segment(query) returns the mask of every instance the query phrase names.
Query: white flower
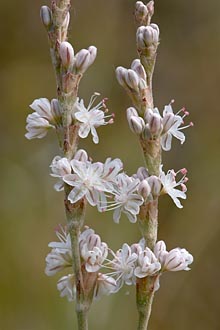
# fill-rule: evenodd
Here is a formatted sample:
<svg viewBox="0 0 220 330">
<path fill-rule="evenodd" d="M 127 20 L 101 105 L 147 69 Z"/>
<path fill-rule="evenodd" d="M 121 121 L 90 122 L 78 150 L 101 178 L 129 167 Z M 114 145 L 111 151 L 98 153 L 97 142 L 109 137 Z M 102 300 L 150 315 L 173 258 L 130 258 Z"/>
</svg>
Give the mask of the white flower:
<svg viewBox="0 0 220 330">
<path fill-rule="evenodd" d="M 57 231 L 56 234 L 60 241 L 58 242 L 50 242 L 48 246 L 52 248 L 51 252 L 47 255 L 46 260 L 46 266 L 45 271 L 46 275 L 51 276 L 64 269 L 68 267 L 72 266 L 72 254 L 70 236 L 62 227 L 60 227 L 60 231 Z"/>
<path fill-rule="evenodd" d="M 60 253 L 66 253 L 67 251 L 71 251 L 71 241 L 70 234 L 66 232 L 66 229 L 61 226 L 60 226 L 58 230 L 56 230 L 56 236 L 58 237 L 59 241 L 60 242 L 51 242 L 47 245 L 50 247 L 57 250 Z"/>
<path fill-rule="evenodd" d="M 52 249 L 52 251 L 47 255 L 46 260 L 46 266 L 45 271 L 46 275 L 51 276 L 55 275 L 57 272 L 61 271 L 66 268 L 72 266 L 72 255 L 71 251 L 67 251 L 64 253 L 60 253 L 58 249 Z"/>
<path fill-rule="evenodd" d="M 99 299 L 104 295 L 110 295 L 111 293 L 115 293 L 117 290 L 117 285 L 115 280 L 113 277 L 105 275 L 106 274 L 99 273 L 97 279 L 96 286 L 94 292 L 94 299 L 98 300 Z"/>
<path fill-rule="evenodd" d="M 116 276 L 117 288 L 118 291 L 122 286 L 125 282 L 128 286 L 134 283 L 134 273 L 135 263 L 138 257 L 136 253 L 132 252 L 131 248 L 127 243 L 123 244 L 122 249 L 118 250 L 115 254 L 112 250 L 111 252 L 114 257 L 114 259 L 110 261 L 108 265 L 113 269 L 113 272 L 108 275 L 111 275 Z"/>
<path fill-rule="evenodd" d="M 56 99 L 52 99 L 50 104 L 48 99 L 44 98 L 40 98 L 33 101 L 33 102 L 30 106 L 30 108 L 35 111 L 33 113 L 28 115 L 26 121 L 27 123 L 26 128 L 28 132 L 28 133 L 24 134 L 27 139 L 39 138 L 43 138 L 47 133 L 48 129 L 55 128 L 61 125 L 61 115 L 62 117 L 61 111 L 58 100 Z"/>
<path fill-rule="evenodd" d="M 59 178 L 59 180 L 54 186 L 54 187 L 56 191 L 60 191 L 64 189 L 64 183 L 62 179 L 64 175 L 71 174 L 71 168 L 70 161 L 66 158 L 61 158 L 60 156 L 56 156 L 52 161 L 51 165 L 50 166 L 52 171 L 51 176 Z"/>
<path fill-rule="evenodd" d="M 193 125 L 192 121 L 189 125 L 180 127 L 183 123 L 184 123 L 183 118 L 190 114 L 183 108 L 178 113 L 174 114 L 173 111 L 171 104 L 164 106 L 162 123 L 163 125 L 163 129 L 161 139 L 161 145 L 163 149 L 163 150 L 167 151 L 171 149 L 171 145 L 172 139 L 173 136 L 180 140 L 180 141 L 182 145 L 185 141 L 185 136 L 183 132 L 180 131 L 190 126 L 194 126 Z M 178 115 L 181 112 L 183 112 L 183 116 Z"/>
<path fill-rule="evenodd" d="M 161 267 L 162 271 L 171 271 L 190 270 L 189 266 L 193 261 L 193 257 L 186 249 L 176 248 L 168 252 L 166 249 L 166 244 L 162 241 L 158 241 L 155 246 L 154 251 L 154 252 L 161 264 Z"/>
<path fill-rule="evenodd" d="M 101 238 L 97 235 L 93 233 L 89 234 L 91 235 L 86 236 L 85 240 L 84 238 L 84 244 L 82 240 L 80 242 L 80 249 L 81 255 L 85 262 L 85 267 L 87 272 L 96 272 L 100 269 L 101 265 L 105 260 L 107 258 L 108 252 L 108 247 L 106 243 L 102 242 L 101 243 Z"/>
<path fill-rule="evenodd" d="M 112 193 L 114 196 L 114 201 L 109 204 L 108 210 L 114 210 L 113 216 L 113 220 L 118 223 L 122 213 L 126 214 L 130 222 L 135 223 L 137 219 L 137 215 L 140 209 L 140 205 L 142 205 L 144 200 L 141 196 L 136 193 L 138 186 L 140 182 L 139 179 L 135 179 L 126 175 L 125 173 L 121 173 L 117 176 L 117 180 Z"/>
<path fill-rule="evenodd" d="M 68 274 L 70 275 L 64 276 L 57 282 L 57 288 L 60 292 L 60 296 L 63 297 L 67 296 L 68 301 L 72 301 L 75 300 L 76 296 L 76 292 L 74 276 L 73 274 Z"/>
<path fill-rule="evenodd" d="M 46 135 L 49 129 L 54 128 L 54 126 L 49 123 L 49 121 L 41 117 L 38 113 L 34 112 L 34 113 L 28 115 L 26 120 L 27 122 L 26 128 L 28 132 L 25 135 L 26 139 L 42 138 Z"/>
<path fill-rule="evenodd" d="M 189 180 L 186 176 L 187 170 L 184 168 L 176 172 L 173 170 L 169 170 L 166 175 L 162 170 L 162 166 L 161 165 L 160 179 L 163 186 L 163 188 L 161 192 L 161 194 L 167 193 L 173 200 L 175 204 L 178 208 L 182 208 L 183 207 L 180 202 L 178 198 L 186 199 L 186 195 L 185 193 L 187 189 L 185 185 L 185 183 Z M 176 177 L 179 173 L 183 174 L 183 176 L 180 180 L 176 182 Z M 180 186 L 182 190 L 177 189 L 175 188 L 179 186 Z"/>
<path fill-rule="evenodd" d="M 113 160 L 107 159 L 104 164 L 100 162 L 92 163 L 88 161 L 78 161 L 77 159 L 73 159 L 70 163 L 73 170 L 74 174 L 65 175 L 63 178 L 64 182 L 74 187 L 71 191 L 68 197 L 71 203 L 75 203 L 79 200 L 84 197 L 86 198 L 90 205 L 95 206 L 97 205 L 100 210 L 100 204 L 103 210 L 106 206 L 106 192 L 112 192 L 113 188 L 113 184 L 111 183 L 115 178 L 116 175 L 121 168 L 121 161 L 117 159 Z"/>
<path fill-rule="evenodd" d="M 107 110 L 105 103 L 105 99 L 100 102 L 95 106 L 93 106 L 94 102 L 98 95 L 100 95 L 99 93 L 95 93 L 91 98 L 88 107 L 86 108 L 83 100 L 77 101 L 79 100 L 76 101 L 74 114 L 75 118 L 82 124 L 80 124 L 79 133 L 78 133 L 81 138 L 86 138 L 90 132 L 90 130 L 93 137 L 93 142 L 97 144 L 99 140 L 96 130 L 97 127 L 111 123 L 113 123 L 113 120 L 112 115 L 108 116 L 104 115 Z M 105 121 L 105 119 L 111 117 L 111 119 L 107 121 Z M 104 109 L 104 111 L 102 110 L 100 109 Z"/>
<path fill-rule="evenodd" d="M 48 99 L 46 98 L 41 98 L 33 101 L 33 102 L 30 106 L 30 108 L 38 113 L 40 117 L 47 119 L 49 122 L 53 121 L 53 115 L 51 109 L 51 105 Z"/>
<path fill-rule="evenodd" d="M 135 269 L 134 273 L 136 277 L 141 278 L 148 276 L 151 276 L 160 270 L 161 266 L 161 265 L 154 254 L 150 249 L 146 247 L 144 251 L 140 252 L 140 253 L 138 257 L 138 265 Z"/>
</svg>

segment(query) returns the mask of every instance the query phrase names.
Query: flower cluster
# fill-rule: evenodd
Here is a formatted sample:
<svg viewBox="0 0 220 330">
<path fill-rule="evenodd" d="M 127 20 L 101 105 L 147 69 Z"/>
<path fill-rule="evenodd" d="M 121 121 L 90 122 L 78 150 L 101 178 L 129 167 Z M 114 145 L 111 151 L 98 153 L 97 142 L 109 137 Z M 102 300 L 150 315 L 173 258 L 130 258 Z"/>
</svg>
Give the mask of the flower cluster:
<svg viewBox="0 0 220 330">
<path fill-rule="evenodd" d="M 49 129 L 53 129 L 59 127 L 61 124 L 61 110 L 57 99 L 52 99 L 50 103 L 49 100 L 45 98 L 41 98 L 35 100 L 30 106 L 30 108 L 35 111 L 27 116 L 27 123 L 26 128 L 28 132 L 24 135 L 28 139 L 41 138 L 45 137 Z"/>
<path fill-rule="evenodd" d="M 82 138 L 86 138 L 90 132 L 90 130 L 93 137 L 93 141 L 96 145 L 99 141 L 99 139 L 96 130 L 97 127 L 113 123 L 113 119 L 114 115 L 105 115 L 105 113 L 109 111 L 108 110 L 105 103 L 107 99 L 104 99 L 95 106 L 93 106 L 94 102 L 98 95 L 100 95 L 99 93 L 95 93 L 91 98 L 88 107 L 86 108 L 83 100 L 77 100 L 74 106 L 74 112 L 73 117 L 80 122 L 79 135 Z M 105 121 L 106 118 L 111 118 L 107 120 L 109 121 Z"/>
<path fill-rule="evenodd" d="M 150 139 L 152 140 L 156 138 L 161 137 L 161 146 L 163 150 L 168 151 L 171 149 L 172 137 L 177 138 L 183 144 L 185 140 L 185 136 L 182 130 L 188 127 L 193 125 L 192 121 L 189 125 L 183 126 L 182 125 L 184 122 L 184 118 L 190 114 L 184 108 L 175 114 L 174 115 L 173 111 L 171 103 L 165 106 L 163 111 L 163 115 L 161 116 L 159 111 L 157 108 L 151 109 L 146 110 L 143 118 L 140 116 L 135 108 L 131 107 L 127 109 L 127 118 L 130 129 L 136 134 L 140 136 L 145 139 Z M 182 116 L 180 115 L 182 112 Z"/>
<path fill-rule="evenodd" d="M 186 249 L 177 248 L 167 251 L 165 243 L 162 240 L 157 242 L 153 251 L 146 247 L 143 238 L 141 241 L 130 246 L 126 243 L 115 253 L 110 249 L 92 229 L 87 228 L 80 234 L 79 241 L 79 246 L 81 258 L 81 267 L 84 269 L 83 276 L 91 277 L 95 281 L 95 285 L 91 289 L 94 290 L 94 298 L 99 298 L 103 295 L 106 295 L 117 292 L 124 284 L 129 285 L 136 285 L 136 278 L 143 278 L 149 276 L 155 276 L 157 279 L 164 271 L 171 271 L 190 270 L 189 265 L 194 261 L 192 256 Z M 61 228 L 61 231 L 56 232 L 60 242 L 51 242 L 49 245 L 52 249 L 46 258 L 46 267 L 45 271 L 48 276 L 53 275 L 67 268 L 72 266 L 72 260 L 70 236 L 65 230 Z M 74 277 L 73 273 L 64 276 L 57 282 L 57 287 L 60 292 L 61 297 L 66 296 L 69 301 L 74 300 L 76 291 Z M 113 259 L 108 259 L 108 255 L 109 249 Z M 107 273 L 100 272 L 107 269 L 111 270 Z M 91 285 L 91 281 L 87 280 L 87 285 Z M 86 288 L 89 292 L 90 288 Z"/>
<path fill-rule="evenodd" d="M 101 101 L 96 105 L 94 107 L 94 103 L 99 93 L 94 93 L 91 98 L 88 107 L 85 107 L 83 99 L 79 100 L 78 97 L 71 110 L 72 120 L 71 124 L 78 123 L 79 127 L 78 134 L 80 138 L 86 138 L 89 134 L 91 132 L 93 138 L 93 142 L 97 144 L 99 140 L 96 129 L 97 127 L 114 123 L 114 114 L 107 115 L 108 110 L 106 106 L 106 98 Z M 45 137 L 49 129 L 56 128 L 62 130 L 63 125 L 62 122 L 62 115 L 61 108 L 57 99 L 53 99 L 50 103 L 47 98 L 41 98 L 36 100 L 29 106 L 35 111 L 27 116 L 27 124 L 26 128 L 28 132 L 25 136 L 29 139 L 37 138 L 41 138 Z"/>
<path fill-rule="evenodd" d="M 81 266 L 83 270 L 83 276 L 87 278 L 86 282 L 89 287 L 86 288 L 87 292 L 93 289 L 94 298 L 97 299 L 103 295 L 107 295 L 116 291 L 116 282 L 113 277 L 100 273 L 99 271 L 108 255 L 108 247 L 106 243 L 102 242 L 99 236 L 90 228 L 86 228 L 79 237 L 79 244 L 81 260 Z M 52 249 L 46 258 L 46 265 L 45 272 L 49 277 L 73 265 L 70 235 L 61 226 L 61 230 L 56 232 L 59 242 L 51 242 L 49 245 Z M 72 273 L 64 276 L 59 279 L 57 284 L 57 288 L 60 292 L 61 297 L 66 296 L 69 301 L 75 300 L 76 288 L 74 276 Z"/>
</svg>

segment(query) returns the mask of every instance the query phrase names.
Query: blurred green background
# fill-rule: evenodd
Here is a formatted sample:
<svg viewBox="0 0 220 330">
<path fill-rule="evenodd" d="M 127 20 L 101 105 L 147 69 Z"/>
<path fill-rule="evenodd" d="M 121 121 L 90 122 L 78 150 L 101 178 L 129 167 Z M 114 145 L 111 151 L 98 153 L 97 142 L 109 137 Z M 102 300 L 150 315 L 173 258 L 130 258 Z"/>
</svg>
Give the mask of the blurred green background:
<svg viewBox="0 0 220 330">
<path fill-rule="evenodd" d="M 161 288 L 156 294 L 150 326 L 151 330 L 193 330 L 220 330 L 220 297 L 219 292 L 220 264 L 219 252 L 220 218 L 219 184 L 220 138 L 219 122 L 220 38 L 220 4 L 218 0 L 207 1 L 157 0 L 153 22 L 160 24 L 161 40 L 154 79 L 154 89 L 155 103 L 160 109 L 172 99 L 176 100 L 174 107 L 177 111 L 184 105 L 190 112 L 190 118 L 196 125 L 186 131 L 187 142 L 182 146 L 174 140 L 172 151 L 163 155 L 165 169 L 186 167 L 189 171 L 188 198 L 182 210 L 177 209 L 171 200 L 166 196 L 160 200 L 160 215 L 159 238 L 166 240 L 169 249 L 178 246 L 187 248 L 196 258 L 190 272 L 169 273 L 162 277 Z M 0 8 L 1 42 L 0 80 L 1 106 L 1 210 L 0 233 L 0 330 L 45 330 L 76 329 L 74 305 L 59 297 L 56 285 L 59 276 L 48 278 L 44 273 L 45 257 L 49 250 L 46 244 L 55 238 L 54 229 L 59 223 L 65 223 L 62 201 L 62 193 L 58 194 L 53 189 L 54 180 L 49 175 L 49 164 L 58 151 L 54 135 L 50 134 L 46 139 L 28 141 L 24 138 L 26 117 L 31 110 L 27 107 L 35 98 L 44 97 L 50 98 L 55 97 L 55 83 L 50 61 L 46 34 L 39 18 L 39 7 L 50 2 L 20 0 L 16 1 L 1 0 Z M 108 156 L 121 158 L 128 174 L 134 173 L 143 163 L 137 140 L 127 127 L 125 110 L 130 104 L 130 100 L 116 81 L 114 71 L 117 65 L 128 67 L 133 59 L 137 57 L 135 46 L 135 27 L 133 20 L 134 0 L 89 0 L 73 1 L 70 39 L 76 51 L 94 44 L 98 49 L 98 57 L 94 64 L 87 72 L 80 86 L 80 95 L 87 103 L 92 93 L 96 91 L 109 98 L 108 106 L 116 115 L 115 124 L 99 129 L 100 142 L 98 146 L 93 145 L 90 137 L 81 144 L 95 160 L 103 160 Z M 136 329 L 137 316 L 135 308 L 135 296 L 134 287 L 126 287 L 117 294 L 107 297 L 94 304 L 90 313 L 90 330 L 113 329 L 131 330 Z M 114 224 L 110 214 L 100 214 L 94 209 L 88 208 L 86 223 L 94 228 L 113 249 L 118 249 L 125 240 L 128 244 L 138 241 L 140 237 L 136 225 L 131 224 L 123 217 L 119 225 Z"/>
</svg>

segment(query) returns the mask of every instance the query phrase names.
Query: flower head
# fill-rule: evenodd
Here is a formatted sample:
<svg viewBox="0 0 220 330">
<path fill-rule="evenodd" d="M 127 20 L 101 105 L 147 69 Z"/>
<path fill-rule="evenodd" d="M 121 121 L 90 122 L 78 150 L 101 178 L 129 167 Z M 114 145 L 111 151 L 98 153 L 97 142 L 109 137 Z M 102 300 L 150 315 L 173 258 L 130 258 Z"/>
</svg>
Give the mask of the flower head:
<svg viewBox="0 0 220 330">
<path fill-rule="evenodd" d="M 66 276 L 61 277 L 57 283 L 57 288 L 60 292 L 60 296 L 63 297 L 67 296 L 68 301 L 74 301 L 76 296 L 76 291 L 74 275 L 72 274 L 70 274 Z"/>
<path fill-rule="evenodd" d="M 160 178 L 163 188 L 161 192 L 161 194 L 167 193 L 173 200 L 175 204 L 178 208 L 182 208 L 183 207 L 180 202 L 178 198 L 186 199 L 186 195 L 185 193 L 187 189 L 185 185 L 185 183 L 189 180 L 186 176 L 187 170 L 184 168 L 176 172 L 173 170 L 169 170 L 166 175 L 162 170 L 161 166 Z M 183 175 L 181 179 L 180 180 L 176 182 L 176 176 L 181 173 Z M 175 188 L 179 186 L 180 186 L 181 190 Z"/>
<path fill-rule="evenodd" d="M 110 276 L 104 275 L 106 274 L 99 273 L 97 279 L 96 286 L 94 292 L 94 299 L 98 300 L 99 299 L 104 295 L 108 295 L 117 291 L 117 284 L 114 278 Z"/>
<path fill-rule="evenodd" d="M 83 100 L 77 101 L 76 100 L 74 116 L 80 123 L 79 133 L 78 133 L 81 138 L 86 138 L 90 132 L 92 132 L 91 133 L 93 137 L 93 142 L 97 144 L 99 140 L 96 129 L 97 127 L 108 124 L 113 123 L 113 115 L 106 115 L 104 114 L 108 111 L 105 104 L 106 99 L 104 99 L 95 106 L 93 106 L 94 102 L 99 94 L 100 93 L 95 93 L 91 98 L 88 107 L 86 108 Z M 105 121 L 105 119 L 110 117 L 109 121 Z"/>
<path fill-rule="evenodd" d="M 113 220 L 118 223 L 122 213 L 126 214 L 130 222 L 135 223 L 137 219 L 137 215 L 140 209 L 140 205 L 142 205 L 144 200 L 142 196 L 141 196 L 136 193 L 138 186 L 140 182 L 139 180 L 129 176 L 124 173 L 120 173 L 117 177 L 117 180 L 114 186 L 114 190 L 111 192 L 114 196 L 114 202 L 110 202 L 108 210 L 114 210 L 113 216 Z"/>
<path fill-rule="evenodd" d="M 46 266 L 45 271 L 46 275 L 51 276 L 52 276 L 58 272 L 68 267 L 72 266 L 72 253 L 71 246 L 70 235 L 66 233 L 65 228 L 64 230 L 61 226 L 57 232 L 56 230 L 56 234 L 59 239 L 59 242 L 53 242 L 49 243 L 49 247 L 53 248 L 52 249 L 51 252 L 47 255 L 46 260 Z"/>
<path fill-rule="evenodd" d="M 56 156 L 52 161 L 51 165 L 50 166 L 52 171 L 51 176 L 59 178 L 59 180 L 54 186 L 54 187 L 56 191 L 60 191 L 63 190 L 64 186 L 64 183 L 62 179 L 64 175 L 71 174 L 71 168 L 70 161 L 66 158 L 61 158 L 60 156 Z"/>
<path fill-rule="evenodd" d="M 71 203 L 75 203 L 79 200 L 84 197 L 86 198 L 90 205 L 100 207 L 100 204 L 104 209 L 106 206 L 106 193 L 112 192 L 113 188 L 113 183 L 116 179 L 116 176 L 121 169 L 122 165 L 121 161 L 119 159 L 111 160 L 109 157 L 104 164 L 100 162 L 92 163 L 89 161 L 81 161 L 74 159 L 70 162 L 74 174 L 65 175 L 63 178 L 64 182 L 74 187 L 71 191 L 68 197 Z"/>
<path fill-rule="evenodd" d="M 161 266 L 160 262 L 157 259 L 154 254 L 150 249 L 146 247 L 139 255 L 138 258 L 138 265 L 135 269 L 134 273 L 136 277 L 141 278 L 148 276 L 150 276 L 154 274 L 160 270 Z"/>
<path fill-rule="evenodd" d="M 61 119 L 61 112 L 58 100 L 54 98 L 51 102 L 47 99 L 45 98 L 41 98 L 33 101 L 33 102 L 30 106 L 30 108 L 35 111 L 34 112 L 28 115 L 26 121 L 27 123 L 26 128 L 28 132 L 24 135 L 28 139 L 39 138 L 43 138 L 47 133 L 49 129 L 54 128 L 55 128 L 60 125 Z"/>
<path fill-rule="evenodd" d="M 106 243 L 102 242 L 100 237 L 92 231 L 90 229 L 86 229 L 84 233 L 83 238 L 81 236 L 80 241 L 80 249 L 81 255 L 85 262 L 85 267 L 87 272 L 97 272 L 100 268 L 102 263 L 106 260 L 108 253 L 108 247 Z"/>
<path fill-rule="evenodd" d="M 184 122 L 184 118 L 190 114 L 185 109 L 185 108 L 182 109 L 175 114 L 173 112 L 172 105 L 171 107 L 172 101 L 170 104 L 165 106 L 163 112 L 163 117 L 162 122 L 163 126 L 163 130 L 161 134 L 161 145 L 163 149 L 163 150 L 167 151 L 171 149 L 172 136 L 180 140 L 180 141 L 182 145 L 185 141 L 185 136 L 182 130 L 193 125 L 192 121 L 189 125 L 185 126 L 181 126 Z M 181 116 L 180 114 L 182 111 L 183 115 Z"/>
<path fill-rule="evenodd" d="M 123 244 L 122 248 L 120 249 L 115 253 L 112 250 L 111 252 L 115 258 L 109 262 L 109 266 L 112 268 L 113 272 L 109 274 L 115 276 L 118 290 L 119 290 L 125 282 L 128 286 L 134 283 L 134 273 L 135 263 L 138 257 L 136 253 L 132 252 L 131 248 L 127 243 Z"/>
<path fill-rule="evenodd" d="M 161 267 L 162 271 L 171 271 L 190 270 L 189 266 L 193 261 L 193 257 L 186 249 L 176 248 L 169 251 L 166 250 L 166 246 L 164 242 L 162 241 L 158 241 L 155 246 L 154 251 L 154 252 L 161 264 Z"/>
<path fill-rule="evenodd" d="M 40 138 L 38 139 L 45 137 L 49 129 L 54 128 L 54 126 L 49 123 L 49 121 L 41 117 L 38 113 L 34 112 L 34 113 L 28 115 L 27 118 L 27 123 L 26 128 L 28 132 L 24 136 L 28 139 Z"/>
</svg>

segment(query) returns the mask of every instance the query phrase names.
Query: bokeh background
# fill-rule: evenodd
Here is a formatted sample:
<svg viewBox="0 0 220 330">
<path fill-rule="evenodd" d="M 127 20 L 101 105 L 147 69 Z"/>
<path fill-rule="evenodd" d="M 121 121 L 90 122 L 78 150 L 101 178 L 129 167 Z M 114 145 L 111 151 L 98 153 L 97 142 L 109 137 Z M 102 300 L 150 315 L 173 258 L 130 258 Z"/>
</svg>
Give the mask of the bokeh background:
<svg viewBox="0 0 220 330">
<path fill-rule="evenodd" d="M 165 169 L 186 167 L 189 171 L 188 198 L 182 210 L 177 209 L 171 200 L 166 196 L 160 199 L 160 215 L 159 238 L 166 240 L 169 249 L 177 246 L 186 247 L 194 255 L 195 261 L 190 272 L 169 273 L 162 277 L 161 288 L 155 298 L 150 326 L 151 330 L 194 330 L 220 330 L 220 299 L 219 288 L 220 270 L 219 245 L 220 228 L 219 173 L 220 149 L 219 111 L 220 51 L 220 2 L 216 0 L 206 1 L 156 0 L 156 10 L 153 22 L 158 23 L 161 31 L 161 39 L 154 79 L 154 89 L 155 103 L 160 109 L 174 97 L 176 111 L 185 105 L 195 126 L 186 131 L 187 142 L 182 146 L 174 140 L 172 151 L 163 155 Z M 44 97 L 50 98 L 55 97 L 55 83 L 50 61 L 46 35 L 39 18 L 39 7 L 50 2 L 20 0 L 16 1 L 1 0 L 0 6 L 1 46 L 0 59 L 1 147 L 1 166 L 0 273 L 0 330 L 47 330 L 76 329 L 74 305 L 59 297 L 56 285 L 59 276 L 48 278 L 44 273 L 44 259 L 49 250 L 47 244 L 55 238 L 54 229 L 59 223 L 65 223 L 62 196 L 52 189 L 54 181 L 49 175 L 49 164 L 58 150 L 53 134 L 42 140 L 25 141 L 25 120 L 30 110 L 28 106 L 35 98 Z M 135 46 L 135 27 L 132 16 L 135 0 L 90 0 L 78 1 L 73 1 L 70 39 L 76 51 L 93 44 L 98 47 L 98 56 L 94 65 L 87 71 L 80 86 L 80 94 L 87 102 L 94 90 L 109 98 L 108 106 L 116 115 L 115 124 L 99 129 L 100 143 L 97 147 L 93 144 L 90 137 L 81 144 L 95 160 L 103 160 L 108 156 L 121 158 L 128 173 L 132 175 L 143 162 L 136 137 L 129 130 L 126 123 L 125 110 L 130 104 L 130 100 L 116 81 L 114 71 L 117 65 L 128 67 L 133 59 L 137 57 Z M 135 293 L 133 287 L 126 287 L 117 294 L 107 297 L 94 304 L 90 313 L 90 329 L 114 329 L 131 330 L 136 329 L 137 316 L 135 308 Z M 114 224 L 110 214 L 101 214 L 89 207 L 86 223 L 94 228 L 113 249 L 118 249 L 123 242 L 132 243 L 138 241 L 140 237 L 136 225 L 131 224 L 123 217 L 119 225 Z"/>
</svg>

